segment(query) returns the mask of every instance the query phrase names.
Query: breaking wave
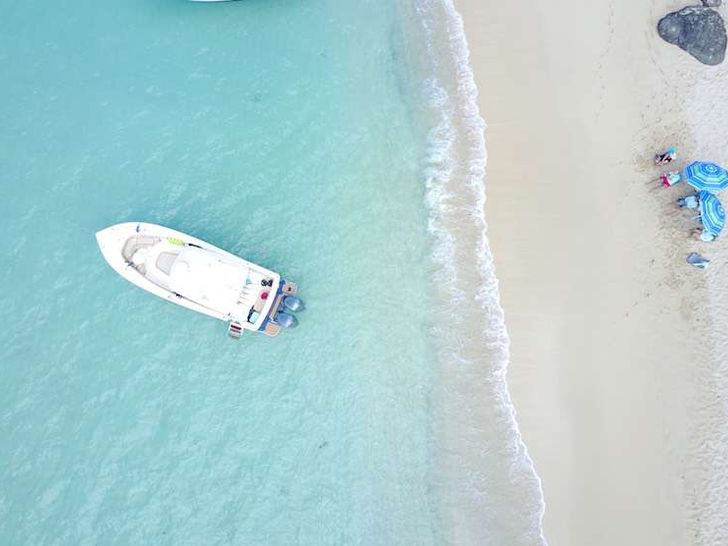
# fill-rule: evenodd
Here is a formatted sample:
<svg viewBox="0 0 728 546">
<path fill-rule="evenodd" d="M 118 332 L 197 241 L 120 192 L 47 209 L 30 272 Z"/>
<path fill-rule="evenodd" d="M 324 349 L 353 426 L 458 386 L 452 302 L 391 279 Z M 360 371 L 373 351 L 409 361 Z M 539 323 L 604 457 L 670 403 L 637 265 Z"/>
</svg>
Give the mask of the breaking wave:
<svg viewBox="0 0 728 546">
<path fill-rule="evenodd" d="M 421 96 L 426 105 L 424 115 L 428 121 L 424 178 L 429 231 L 432 239 L 433 273 L 438 321 L 433 328 L 440 366 L 439 432 L 438 436 L 443 473 L 442 496 L 445 501 L 443 515 L 448 541 L 459 544 L 546 545 L 542 527 L 544 500 L 540 481 L 519 431 L 506 380 L 510 343 L 505 324 L 491 250 L 486 236 L 485 201 L 486 150 L 484 132 L 486 125 L 478 110 L 478 92 L 469 62 L 469 52 L 462 19 L 451 0 L 419 0 L 414 3 L 413 24 L 418 24 L 429 66 L 420 65 Z M 412 51 L 409 63 L 425 63 Z"/>
</svg>

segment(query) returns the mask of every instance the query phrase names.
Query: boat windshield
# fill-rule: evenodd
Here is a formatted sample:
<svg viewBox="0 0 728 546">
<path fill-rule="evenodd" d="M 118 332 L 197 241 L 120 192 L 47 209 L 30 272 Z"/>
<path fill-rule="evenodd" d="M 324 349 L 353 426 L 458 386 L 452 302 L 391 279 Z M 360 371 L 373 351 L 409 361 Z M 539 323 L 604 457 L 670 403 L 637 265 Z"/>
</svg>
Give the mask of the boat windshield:
<svg viewBox="0 0 728 546">
<path fill-rule="evenodd" d="M 224 256 L 207 250 L 193 247 L 186 247 L 181 251 L 172 264 L 169 279 L 170 289 L 188 299 L 223 313 L 231 313 L 237 304 L 242 288 L 245 284 L 250 269 L 241 263 L 234 263 L 226 260 Z"/>
</svg>

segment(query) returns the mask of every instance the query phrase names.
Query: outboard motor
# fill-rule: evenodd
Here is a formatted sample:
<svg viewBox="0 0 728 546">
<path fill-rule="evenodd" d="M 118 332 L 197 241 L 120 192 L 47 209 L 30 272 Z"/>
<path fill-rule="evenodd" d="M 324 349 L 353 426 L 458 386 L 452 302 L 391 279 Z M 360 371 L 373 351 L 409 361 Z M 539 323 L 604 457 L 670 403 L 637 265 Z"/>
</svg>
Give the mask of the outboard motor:
<svg viewBox="0 0 728 546">
<path fill-rule="evenodd" d="M 296 317 L 292 315 L 282 311 L 276 314 L 275 318 L 275 322 L 281 326 L 285 328 L 291 328 L 295 327 L 298 323 Z"/>
<path fill-rule="evenodd" d="M 302 300 L 296 296 L 288 295 L 283 299 L 283 303 L 284 307 L 293 312 L 300 311 L 304 309 L 304 304 Z"/>
</svg>

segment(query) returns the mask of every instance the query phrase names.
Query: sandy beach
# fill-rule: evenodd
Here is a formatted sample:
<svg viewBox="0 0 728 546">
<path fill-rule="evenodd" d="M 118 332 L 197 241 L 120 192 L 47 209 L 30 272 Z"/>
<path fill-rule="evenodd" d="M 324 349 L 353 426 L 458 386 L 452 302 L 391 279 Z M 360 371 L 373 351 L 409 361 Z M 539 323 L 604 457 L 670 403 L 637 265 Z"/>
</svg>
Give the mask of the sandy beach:
<svg viewBox="0 0 728 546">
<path fill-rule="evenodd" d="M 486 218 L 512 350 L 508 378 L 521 432 L 542 482 L 546 506 L 544 522 L 546 540 L 557 546 L 728 544 L 728 529 L 721 513 L 727 501 L 725 447 L 726 401 L 720 396 L 725 387 L 726 315 L 715 294 L 725 292 L 728 262 L 725 240 L 708 245 L 690 239 L 691 215 L 675 207 L 675 199 L 690 192 L 683 183 L 666 191 L 649 182 L 663 172 L 650 161 L 659 147 L 678 146 L 678 168 L 695 159 L 728 162 L 725 106 L 726 68 L 703 66 L 684 52 L 660 40 L 654 28 L 661 15 L 685 5 L 679 2 L 589 3 L 542 0 L 526 3 L 461 0 L 456 4 L 463 16 L 480 97 L 480 111 L 487 124 Z M 690 251 L 701 252 L 713 260 L 708 272 L 689 267 L 684 260 Z"/>
</svg>

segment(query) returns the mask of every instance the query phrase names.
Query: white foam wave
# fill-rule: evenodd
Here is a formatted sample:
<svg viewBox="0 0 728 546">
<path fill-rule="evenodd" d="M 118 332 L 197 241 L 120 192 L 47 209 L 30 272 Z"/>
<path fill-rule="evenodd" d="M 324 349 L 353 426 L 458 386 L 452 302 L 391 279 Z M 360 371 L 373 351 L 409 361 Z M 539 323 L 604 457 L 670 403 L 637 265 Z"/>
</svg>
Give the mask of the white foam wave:
<svg viewBox="0 0 728 546">
<path fill-rule="evenodd" d="M 429 57 L 433 63 L 433 75 L 424 82 L 424 91 L 433 123 L 428 135 L 427 160 L 424 172 L 430 231 L 433 241 L 434 279 L 440 294 L 440 315 L 449 319 L 435 327 L 443 370 L 446 428 L 453 418 L 466 428 L 459 433 L 445 432 L 443 438 L 456 487 L 462 488 L 456 504 L 459 513 L 451 519 L 470 528 L 453 531 L 454 542 L 488 544 L 546 544 L 542 527 L 544 500 L 540 481 L 521 436 L 506 382 L 510 343 L 501 306 L 493 259 L 486 234 L 485 203 L 485 171 L 487 156 L 484 134 L 486 126 L 478 107 L 478 92 L 469 62 L 469 52 L 462 19 L 451 0 L 421 0 L 416 6 L 425 36 Z M 515 519 L 505 523 L 502 518 Z"/>
</svg>

